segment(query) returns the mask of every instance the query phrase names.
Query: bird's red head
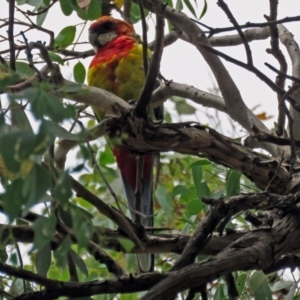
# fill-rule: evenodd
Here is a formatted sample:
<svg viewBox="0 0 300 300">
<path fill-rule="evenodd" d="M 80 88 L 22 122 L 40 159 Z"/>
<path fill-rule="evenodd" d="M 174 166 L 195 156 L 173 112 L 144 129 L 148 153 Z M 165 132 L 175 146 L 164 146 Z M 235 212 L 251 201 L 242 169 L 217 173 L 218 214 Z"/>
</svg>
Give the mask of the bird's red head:
<svg viewBox="0 0 300 300">
<path fill-rule="evenodd" d="M 132 25 L 122 20 L 114 18 L 110 16 L 102 16 L 93 23 L 91 25 L 89 29 L 89 41 L 96 50 L 102 47 L 112 40 L 119 36 L 124 35 L 129 35 L 131 36 L 135 34 L 134 29 Z"/>
</svg>

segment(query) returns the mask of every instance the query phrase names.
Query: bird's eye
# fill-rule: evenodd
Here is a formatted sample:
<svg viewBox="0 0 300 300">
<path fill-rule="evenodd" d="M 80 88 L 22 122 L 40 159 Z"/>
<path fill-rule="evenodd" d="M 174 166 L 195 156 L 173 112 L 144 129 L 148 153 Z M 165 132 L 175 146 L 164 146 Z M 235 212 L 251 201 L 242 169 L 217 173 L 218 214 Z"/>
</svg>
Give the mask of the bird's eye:
<svg viewBox="0 0 300 300">
<path fill-rule="evenodd" d="M 91 29 L 88 31 L 92 34 L 96 33 L 96 30 L 95 29 Z"/>
<path fill-rule="evenodd" d="M 112 29 L 113 25 L 113 23 L 111 22 L 106 22 L 102 24 L 102 28 L 104 31 L 108 31 L 108 30 Z"/>
</svg>

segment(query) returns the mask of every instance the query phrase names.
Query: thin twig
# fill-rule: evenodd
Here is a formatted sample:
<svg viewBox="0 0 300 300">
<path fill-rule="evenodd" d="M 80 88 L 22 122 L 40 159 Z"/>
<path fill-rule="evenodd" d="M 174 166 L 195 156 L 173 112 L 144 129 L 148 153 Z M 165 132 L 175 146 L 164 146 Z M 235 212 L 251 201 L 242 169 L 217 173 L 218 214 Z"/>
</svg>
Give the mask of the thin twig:
<svg viewBox="0 0 300 300">
<path fill-rule="evenodd" d="M 114 199 L 117 206 L 120 212 L 125 216 L 124 213 L 121 208 L 118 197 L 117 196 L 112 188 L 108 182 L 100 167 L 95 158 L 94 152 L 88 140 L 87 139 L 86 144 L 88 149 L 91 155 L 92 163 L 93 167 L 97 170 L 98 173 L 101 177 L 108 189 L 110 193 Z M 81 121 L 77 120 L 77 122 L 81 128 L 82 131 L 86 130 L 85 129 Z"/>
<path fill-rule="evenodd" d="M 282 52 L 279 47 L 279 36 L 278 29 L 276 24 L 270 24 L 269 28 L 270 28 L 271 45 L 271 49 L 267 49 L 267 53 L 272 54 L 277 60 L 280 66 L 280 72 L 276 78 L 275 82 L 280 88 L 284 89 L 287 70 L 287 64 L 284 56 Z M 281 95 L 277 93 L 278 105 L 278 118 L 277 135 L 282 136 L 284 131 L 286 114 L 285 115 L 285 111 L 280 103 Z M 264 16 L 269 21 L 276 21 L 277 17 L 278 5 L 278 1 L 270 0 L 270 16 Z"/>
<path fill-rule="evenodd" d="M 141 16 L 142 28 L 142 35 L 143 53 L 143 61 L 145 77 L 147 76 L 148 72 L 148 50 L 147 31 L 147 25 L 145 17 L 144 10 L 142 2 L 142 0 L 138 0 L 139 7 Z"/>
<path fill-rule="evenodd" d="M 135 240 L 141 249 L 145 251 L 145 247 L 138 237 L 133 228 L 132 225 L 126 217 L 115 209 L 111 207 L 103 201 L 80 184 L 80 183 L 70 176 L 73 188 L 77 194 L 78 197 L 81 197 L 94 206 L 95 206 L 98 211 L 103 214 L 117 224 L 121 230 L 127 234 L 131 239 Z"/>
<path fill-rule="evenodd" d="M 286 146 L 291 144 L 290 139 L 288 138 L 284 138 L 275 136 L 272 134 L 265 133 L 261 132 L 260 132 L 256 134 L 255 137 L 258 141 L 261 141 L 271 143 L 282 146 Z M 296 147 L 300 147 L 300 140 L 296 140 L 295 138 L 295 145 Z"/>
<path fill-rule="evenodd" d="M 134 114 L 138 117 L 142 117 L 146 115 L 148 105 L 151 99 L 151 97 L 159 70 L 160 66 L 160 62 L 163 50 L 164 34 L 164 19 L 163 12 L 165 8 L 163 4 L 158 0 L 157 0 L 156 7 L 156 39 L 155 37 L 156 42 L 148 74 L 147 75 L 146 81 L 138 101 L 136 107 L 135 105 Z"/>
<path fill-rule="evenodd" d="M 23 261 L 20 249 L 18 243 L 15 243 L 15 245 L 17 252 L 18 257 L 21 269 L 23 269 L 24 268 Z M 25 281 L 23 278 L 23 287 L 25 294 L 27 290 Z"/>
<path fill-rule="evenodd" d="M 96 260 L 103 264 L 107 267 L 108 271 L 115 275 L 115 277 L 119 278 L 121 276 L 126 274 L 125 272 L 119 264 L 107 253 L 92 241 L 88 241 L 87 248 L 90 254 L 94 256 Z M 73 240 L 77 242 L 76 232 L 72 229 L 68 227 L 64 224 L 60 218 L 58 218 L 59 224 L 62 231 L 66 234 L 70 235 L 70 236 Z M 76 275 L 74 273 L 73 275 L 77 277 L 77 272 Z M 73 257 L 70 257 L 71 261 Z M 68 258 L 68 262 L 69 262 L 69 256 Z M 76 272 L 76 267 L 75 270 Z"/>
<path fill-rule="evenodd" d="M 42 276 L 36 274 L 30 271 L 28 271 L 24 269 L 14 267 L 0 262 L 0 269 L 1 273 L 7 274 L 13 276 L 33 282 L 34 282 L 43 286 L 48 287 L 52 286 L 52 287 L 59 283 L 58 282 L 58 281 L 51 279 L 46 278 Z"/>
<path fill-rule="evenodd" d="M 132 1 L 130 0 L 124 0 L 123 3 L 123 19 L 127 22 L 131 24 L 132 23 L 131 18 L 131 11 Z"/>
<path fill-rule="evenodd" d="M 51 46 L 52 47 L 54 43 L 54 32 L 50 30 L 44 28 L 35 24 L 28 16 L 29 15 L 24 14 L 17 6 L 16 9 L 16 10 L 22 13 L 26 19 L 30 22 L 30 24 L 23 22 L 15 22 L 15 24 L 18 24 L 28 26 L 32 28 L 32 29 L 36 29 L 46 33 L 49 34 L 50 38 L 49 42 L 49 46 Z"/>
<path fill-rule="evenodd" d="M 291 160 L 290 165 L 291 163 L 290 171 L 290 175 L 294 174 L 293 173 L 294 168 L 294 164 L 296 160 L 296 150 L 294 132 L 294 126 L 293 128 L 294 121 L 290 113 L 290 112 L 285 103 L 285 99 L 292 93 L 298 89 L 300 88 L 299 84 L 295 84 L 297 85 L 293 85 L 282 97 L 279 101 L 279 105 L 283 108 L 287 117 L 289 121 L 289 130 L 290 140 L 291 156 Z"/>
<path fill-rule="evenodd" d="M 234 26 L 238 33 L 244 45 L 247 57 L 247 64 L 250 66 L 254 65 L 253 64 L 253 62 L 251 50 L 248 42 L 240 26 L 233 15 L 226 3 L 222 0 L 218 0 L 218 4 L 226 14 L 229 19 Z"/>
<path fill-rule="evenodd" d="M 15 4 L 15 0 L 10 0 L 9 3 L 9 14 L 8 31 L 8 35 L 10 50 L 10 66 L 11 70 L 15 71 L 16 70 L 15 59 L 15 53 L 14 34 L 14 20 Z"/>
<path fill-rule="evenodd" d="M 21 34 L 24 40 L 26 48 L 26 52 L 25 50 L 29 64 L 30 68 L 32 68 L 38 76 L 40 80 L 43 80 L 42 74 L 35 66 L 33 60 L 33 56 L 31 52 L 31 50 L 28 44 L 28 40 L 25 36 L 24 32 L 21 32 Z"/>
<path fill-rule="evenodd" d="M 79 280 L 76 268 L 75 262 L 73 260 L 71 253 L 72 250 L 70 249 L 67 255 L 67 260 L 68 268 L 70 276 L 70 282 L 79 282 Z"/>
<path fill-rule="evenodd" d="M 274 72 L 281 76 L 287 78 L 285 79 L 289 79 L 295 82 L 296 83 L 300 84 L 300 79 L 295 77 L 291 75 L 286 74 L 272 66 L 272 65 L 268 63 L 264 63 L 264 65 L 271 69 Z"/>
<path fill-rule="evenodd" d="M 242 29 L 267 27 L 271 25 L 280 24 L 291 22 L 295 22 L 300 21 L 300 16 L 296 16 L 292 17 L 285 17 L 285 18 L 274 21 L 258 23 L 248 22 L 243 25 L 238 26 Z M 205 29 L 206 28 L 210 30 L 208 31 L 204 31 L 204 33 L 209 33 L 210 35 L 211 36 L 215 34 L 231 31 L 236 30 L 236 28 L 235 27 L 231 27 L 215 28 L 205 25 Z M 191 18 L 192 21 L 202 26 L 204 26 L 204 24 L 201 22 L 197 20 Z"/>
<path fill-rule="evenodd" d="M 224 53 L 209 46 L 203 44 L 202 47 L 211 52 L 223 58 L 228 61 L 254 73 L 257 77 L 267 84 L 272 90 L 280 94 L 281 95 L 283 95 L 287 92 L 278 86 L 269 78 L 263 73 L 254 66 L 249 66 L 249 65 L 234 58 Z M 290 95 L 286 98 L 296 111 L 300 112 L 300 106 Z"/>
<path fill-rule="evenodd" d="M 279 172 L 280 169 L 284 159 L 284 152 L 282 152 L 281 158 L 276 170 L 275 170 L 274 174 L 269 182 L 266 187 L 264 191 L 265 192 L 267 192 L 270 186 L 276 177 L 278 172 Z"/>
<path fill-rule="evenodd" d="M 41 10 L 40 10 L 37 12 L 32 12 L 27 10 L 26 12 L 21 10 L 21 9 L 18 10 L 24 14 L 24 15 L 35 16 L 42 14 L 46 12 L 57 2 L 59 1 L 57 0 L 52 0 L 52 3 L 48 4 L 50 5 L 46 7 Z"/>
</svg>

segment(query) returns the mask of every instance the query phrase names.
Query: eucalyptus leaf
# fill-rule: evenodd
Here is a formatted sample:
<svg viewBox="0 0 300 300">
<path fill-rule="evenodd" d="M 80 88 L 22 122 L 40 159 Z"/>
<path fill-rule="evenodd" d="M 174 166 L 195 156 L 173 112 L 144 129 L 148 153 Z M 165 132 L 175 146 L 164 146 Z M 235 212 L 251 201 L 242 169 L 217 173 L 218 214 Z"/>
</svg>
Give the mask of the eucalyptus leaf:
<svg viewBox="0 0 300 300">
<path fill-rule="evenodd" d="M 54 46 L 61 48 L 65 48 L 72 44 L 75 38 L 76 32 L 76 26 L 67 26 L 61 30 L 57 36 L 54 41 Z"/>
</svg>

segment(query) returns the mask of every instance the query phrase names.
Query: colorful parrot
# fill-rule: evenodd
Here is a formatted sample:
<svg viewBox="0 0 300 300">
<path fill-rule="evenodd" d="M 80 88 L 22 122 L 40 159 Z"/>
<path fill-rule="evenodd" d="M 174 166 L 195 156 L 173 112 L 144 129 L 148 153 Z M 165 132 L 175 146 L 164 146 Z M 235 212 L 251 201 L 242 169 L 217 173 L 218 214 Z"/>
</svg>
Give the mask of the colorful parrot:
<svg viewBox="0 0 300 300">
<path fill-rule="evenodd" d="M 132 25 L 124 21 L 108 16 L 102 16 L 89 27 L 89 41 L 94 48 L 96 53 L 90 64 L 88 72 L 88 84 L 97 87 L 104 89 L 127 101 L 138 99 L 144 84 L 145 79 L 145 75 L 143 67 L 143 48 L 139 36 L 136 34 Z M 136 203 L 135 199 L 137 160 L 139 154 L 131 151 L 124 146 L 113 146 L 113 152 L 119 169 L 132 219 L 135 220 Z M 142 225 L 148 227 L 153 227 L 153 204 L 152 195 L 154 154 L 144 154 L 142 181 L 143 182 L 142 201 L 140 207 L 142 215 L 141 220 Z M 138 259 L 140 271 L 145 272 L 152 271 L 154 266 L 154 256 L 151 254 L 139 254 Z M 157 118 L 162 119 L 162 111 L 160 108 L 156 113 Z M 95 115 L 101 118 L 101 113 L 94 108 Z M 148 54 L 150 59 L 151 53 L 149 49 Z"/>
</svg>

